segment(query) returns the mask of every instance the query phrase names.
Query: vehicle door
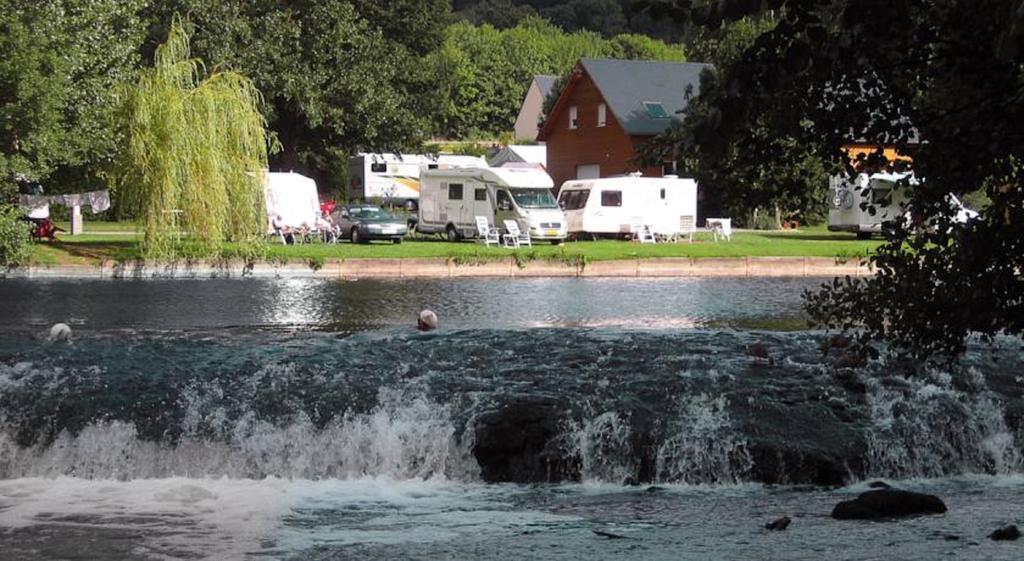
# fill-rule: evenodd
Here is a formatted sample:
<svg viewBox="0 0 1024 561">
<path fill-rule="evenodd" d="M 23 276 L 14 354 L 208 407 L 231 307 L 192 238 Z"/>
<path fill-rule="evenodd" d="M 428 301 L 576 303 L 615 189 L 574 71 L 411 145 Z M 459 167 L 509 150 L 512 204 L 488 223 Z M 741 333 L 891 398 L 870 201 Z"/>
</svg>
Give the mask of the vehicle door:
<svg viewBox="0 0 1024 561">
<path fill-rule="evenodd" d="M 494 191 L 488 184 L 470 184 L 470 188 L 472 192 L 472 199 L 469 203 L 472 214 L 470 220 L 475 223 L 475 216 L 481 216 L 486 217 L 488 222 L 493 226 L 497 226 L 494 222 L 495 217 L 494 208 L 494 204 L 489 193 Z"/>
<path fill-rule="evenodd" d="M 341 233 L 342 237 L 349 238 L 353 223 L 351 218 L 349 209 L 343 207 L 337 213 L 334 223 L 337 230 Z"/>
<path fill-rule="evenodd" d="M 496 224 L 501 231 L 505 232 L 504 223 L 505 220 L 517 220 L 518 214 L 510 192 L 505 188 L 498 187 L 494 190 L 495 196 L 495 220 Z"/>
</svg>

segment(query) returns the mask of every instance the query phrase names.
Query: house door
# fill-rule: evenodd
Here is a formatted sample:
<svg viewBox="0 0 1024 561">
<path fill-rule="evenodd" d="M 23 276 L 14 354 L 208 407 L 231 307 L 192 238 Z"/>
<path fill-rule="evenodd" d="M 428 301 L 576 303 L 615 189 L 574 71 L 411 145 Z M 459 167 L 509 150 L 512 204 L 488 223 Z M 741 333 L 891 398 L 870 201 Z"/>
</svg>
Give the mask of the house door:
<svg viewBox="0 0 1024 561">
<path fill-rule="evenodd" d="M 596 179 L 600 178 L 600 165 L 595 164 L 576 165 L 576 179 Z"/>
</svg>

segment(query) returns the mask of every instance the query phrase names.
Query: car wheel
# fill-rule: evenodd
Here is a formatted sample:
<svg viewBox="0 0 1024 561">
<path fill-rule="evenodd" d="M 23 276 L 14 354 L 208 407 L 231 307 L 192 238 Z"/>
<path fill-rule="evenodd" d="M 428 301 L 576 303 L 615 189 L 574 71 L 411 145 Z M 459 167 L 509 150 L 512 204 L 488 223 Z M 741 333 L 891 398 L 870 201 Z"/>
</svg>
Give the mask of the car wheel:
<svg viewBox="0 0 1024 561">
<path fill-rule="evenodd" d="M 872 235 L 871 232 L 858 232 L 857 231 L 856 236 L 858 240 L 870 240 Z"/>
<path fill-rule="evenodd" d="M 393 238 L 392 241 L 393 244 L 401 244 L 402 242 L 402 238 Z"/>
<path fill-rule="evenodd" d="M 458 242 L 461 237 L 454 225 L 449 225 L 446 230 L 447 237 L 447 241 L 452 242 Z"/>
<path fill-rule="evenodd" d="M 556 246 L 561 245 L 563 240 L 557 239 L 555 240 L 550 240 L 551 245 L 552 245 Z"/>
<path fill-rule="evenodd" d="M 360 243 L 364 243 L 359 234 L 358 228 L 352 228 L 350 236 L 351 242 L 355 244 Z"/>
</svg>

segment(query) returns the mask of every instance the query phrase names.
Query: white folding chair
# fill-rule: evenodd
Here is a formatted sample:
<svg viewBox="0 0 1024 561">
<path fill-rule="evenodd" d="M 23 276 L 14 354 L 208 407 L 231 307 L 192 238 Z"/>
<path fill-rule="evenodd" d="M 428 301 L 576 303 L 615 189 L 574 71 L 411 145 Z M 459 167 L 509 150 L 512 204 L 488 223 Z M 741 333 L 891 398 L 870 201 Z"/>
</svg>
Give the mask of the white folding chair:
<svg viewBox="0 0 1024 561">
<path fill-rule="evenodd" d="M 498 229 L 489 225 L 487 218 L 483 216 L 476 216 L 475 218 L 479 237 L 483 240 L 486 246 L 493 244 L 500 246 L 501 244 L 500 235 Z"/>
<path fill-rule="evenodd" d="M 505 220 L 504 223 L 509 236 L 511 236 L 514 240 L 514 247 L 521 247 L 522 245 L 526 245 L 532 247 L 532 240 L 530 239 L 529 234 L 521 231 L 518 224 L 515 220 Z"/>
<path fill-rule="evenodd" d="M 630 226 L 632 236 L 633 234 L 633 239 L 642 243 L 656 243 L 655 237 L 649 225 L 643 223 L 642 218 L 634 217 L 631 221 Z"/>
</svg>

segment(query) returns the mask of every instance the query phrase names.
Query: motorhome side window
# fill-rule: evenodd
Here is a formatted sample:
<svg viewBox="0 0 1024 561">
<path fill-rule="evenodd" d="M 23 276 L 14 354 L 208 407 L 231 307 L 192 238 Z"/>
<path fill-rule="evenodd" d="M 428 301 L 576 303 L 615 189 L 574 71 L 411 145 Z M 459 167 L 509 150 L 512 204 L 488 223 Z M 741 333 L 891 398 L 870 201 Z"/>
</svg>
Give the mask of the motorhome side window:
<svg viewBox="0 0 1024 561">
<path fill-rule="evenodd" d="M 622 207 L 622 191 L 603 191 L 601 194 L 601 206 L 606 207 Z"/>
<path fill-rule="evenodd" d="M 382 173 L 386 172 L 387 168 L 385 163 L 371 163 L 371 172 L 376 173 Z"/>
<path fill-rule="evenodd" d="M 463 184 L 452 183 L 448 185 L 448 200 L 463 200 Z"/>
<path fill-rule="evenodd" d="M 475 190 L 474 195 L 475 201 L 486 201 L 487 199 L 486 193 L 486 189 L 479 188 Z"/>
</svg>

